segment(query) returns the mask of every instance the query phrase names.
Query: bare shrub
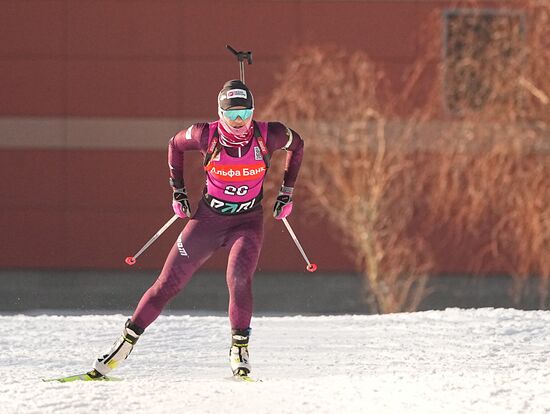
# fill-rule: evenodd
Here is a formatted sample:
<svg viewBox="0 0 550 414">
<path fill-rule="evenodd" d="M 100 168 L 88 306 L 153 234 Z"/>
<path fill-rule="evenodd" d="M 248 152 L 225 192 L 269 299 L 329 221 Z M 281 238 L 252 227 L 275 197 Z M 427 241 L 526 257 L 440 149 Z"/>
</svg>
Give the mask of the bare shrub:
<svg viewBox="0 0 550 414">
<path fill-rule="evenodd" d="M 343 236 L 343 240 L 364 278 L 366 297 L 373 311 L 388 312 L 415 310 L 427 293 L 427 274 L 436 272 L 455 272 L 476 274 L 505 273 L 514 277 L 513 299 L 519 305 L 525 293 L 525 282 L 530 276 L 539 275 L 539 306 L 547 307 L 550 275 L 550 163 L 549 158 L 550 44 L 550 2 L 516 1 L 511 14 L 498 11 L 492 17 L 475 1 L 456 3 L 469 11 L 448 20 L 451 36 L 446 57 L 441 57 L 442 10 L 437 10 L 426 23 L 424 49 L 418 59 L 406 72 L 405 82 L 397 92 L 381 69 L 366 54 L 319 47 L 307 47 L 291 57 L 269 102 L 268 114 L 296 125 L 306 138 L 306 149 L 301 184 L 306 184 L 312 201 Z"/>
<path fill-rule="evenodd" d="M 390 312 L 416 309 L 426 293 L 427 276 L 432 260 L 421 233 L 410 233 L 410 223 L 415 214 L 414 201 L 422 190 L 422 183 L 411 172 L 418 160 L 407 148 L 412 138 L 412 129 L 397 123 L 389 124 L 395 108 L 388 103 L 390 94 L 389 85 L 384 75 L 363 52 L 348 54 L 342 51 L 311 48 L 300 51 L 290 63 L 280 82 L 280 88 L 273 94 L 268 111 L 298 125 L 301 132 L 308 138 L 301 181 L 326 217 L 343 236 L 343 241 L 364 276 L 366 297 L 373 311 Z"/>
<path fill-rule="evenodd" d="M 453 244 L 454 251 L 462 253 L 464 271 L 479 274 L 500 272 L 512 275 L 514 279 L 513 300 L 518 306 L 525 292 L 526 280 L 533 275 L 539 276 L 539 307 L 547 307 L 550 260 L 548 253 L 550 246 L 549 216 L 550 188 L 548 181 L 550 172 L 548 124 L 550 119 L 549 104 L 550 82 L 546 69 L 550 63 L 549 35 L 550 3 L 528 0 L 514 3 L 514 9 L 490 13 L 484 12 L 477 2 L 468 2 L 469 13 L 453 22 L 462 25 L 454 36 L 454 42 L 460 46 L 460 50 L 441 64 L 441 75 L 452 73 L 451 80 L 443 78 L 440 84 L 445 86 L 445 80 L 457 87 L 451 113 L 442 114 L 445 122 L 437 140 L 445 144 L 444 158 L 448 158 L 446 175 L 439 175 L 440 187 L 455 188 L 458 181 L 463 189 L 461 200 L 455 199 L 453 203 L 460 203 L 451 216 L 445 215 L 451 220 L 445 233 L 458 236 L 462 242 Z M 428 207 L 443 210 L 450 208 L 433 203 Z M 450 193 L 441 193 L 441 200 L 448 199 Z M 471 12 L 477 7 L 480 12 Z"/>
</svg>

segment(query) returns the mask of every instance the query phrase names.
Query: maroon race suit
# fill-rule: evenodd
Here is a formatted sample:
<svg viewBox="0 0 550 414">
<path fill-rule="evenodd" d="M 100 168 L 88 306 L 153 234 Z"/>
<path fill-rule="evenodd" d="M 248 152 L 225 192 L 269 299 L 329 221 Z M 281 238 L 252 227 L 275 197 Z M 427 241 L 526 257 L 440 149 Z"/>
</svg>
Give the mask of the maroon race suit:
<svg viewBox="0 0 550 414">
<path fill-rule="evenodd" d="M 131 319 L 138 326 L 145 329 L 159 316 L 166 304 L 182 290 L 191 279 L 195 271 L 201 267 L 216 250 L 223 247 L 229 251 L 226 275 L 226 279 L 229 292 L 229 318 L 232 329 L 244 329 L 249 328 L 253 309 L 252 285 L 253 277 L 258 261 L 263 241 L 263 214 L 260 196 L 253 208 L 232 213 L 222 213 L 210 199 L 206 188 L 205 193 L 198 206 L 197 210 L 186 225 L 169 253 L 159 277 L 142 297 Z M 287 150 L 287 154 L 283 185 L 287 187 L 294 187 L 303 156 L 303 141 L 299 134 L 279 122 L 262 123 L 266 136 L 262 136 L 269 156 L 279 149 Z M 171 178 L 179 181 L 183 180 L 184 166 L 184 152 L 200 150 L 206 156 L 212 139 L 213 123 L 198 123 L 178 133 L 169 141 L 168 156 Z M 258 141 L 255 137 L 243 148 L 220 147 L 230 157 L 244 157 L 248 151 L 257 150 Z"/>
</svg>

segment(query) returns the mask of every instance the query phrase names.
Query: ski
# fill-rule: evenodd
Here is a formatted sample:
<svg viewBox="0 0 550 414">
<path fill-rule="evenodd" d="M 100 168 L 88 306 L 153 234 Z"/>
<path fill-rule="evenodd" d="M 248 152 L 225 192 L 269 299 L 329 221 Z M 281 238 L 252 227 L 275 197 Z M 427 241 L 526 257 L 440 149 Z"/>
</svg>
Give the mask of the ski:
<svg viewBox="0 0 550 414">
<path fill-rule="evenodd" d="M 258 382 L 262 382 L 262 380 L 258 379 L 249 376 L 245 376 L 233 375 L 235 376 L 227 377 L 226 376 L 226 380 L 230 381 L 239 382 L 248 382 L 253 383 Z"/>
<path fill-rule="evenodd" d="M 236 375 L 232 377 L 235 381 L 240 382 L 261 382 L 261 380 L 254 378 L 251 377 L 247 375 L 241 376 L 243 375 Z"/>
<path fill-rule="evenodd" d="M 91 371 L 86 373 L 62 377 L 54 378 L 42 379 L 43 382 L 62 382 L 60 383 L 79 381 L 122 381 L 122 379 L 116 377 L 98 376 L 98 372 Z M 248 375 L 245 370 L 241 370 L 232 376 L 226 379 L 241 382 L 262 382 L 260 379 L 254 378 Z"/>
<path fill-rule="evenodd" d="M 242 382 L 261 382 L 261 380 L 254 378 L 249 376 L 247 371 L 245 370 L 238 370 L 233 376 L 229 378 L 235 381 Z"/>
<path fill-rule="evenodd" d="M 120 378 L 103 376 L 97 372 L 97 371 L 93 370 L 86 373 L 68 376 L 63 377 L 46 379 L 42 379 L 43 382 L 60 382 L 65 383 L 63 382 L 86 381 L 120 381 Z"/>
</svg>

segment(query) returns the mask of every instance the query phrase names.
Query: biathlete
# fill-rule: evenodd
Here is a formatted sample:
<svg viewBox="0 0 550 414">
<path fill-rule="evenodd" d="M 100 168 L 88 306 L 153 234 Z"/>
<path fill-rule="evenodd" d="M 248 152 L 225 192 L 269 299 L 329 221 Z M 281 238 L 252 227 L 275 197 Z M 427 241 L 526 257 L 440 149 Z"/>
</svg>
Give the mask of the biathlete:
<svg viewBox="0 0 550 414">
<path fill-rule="evenodd" d="M 95 361 L 93 370 L 87 373 L 90 379 L 101 379 L 128 357 L 134 346 L 147 327 L 158 317 L 168 302 L 184 288 L 195 272 L 218 249 L 223 247 L 229 251 L 226 278 L 229 294 L 229 317 L 231 328 L 230 367 L 235 376 L 248 376 L 251 370 L 248 348 L 253 307 L 252 283 L 263 241 L 262 189 L 272 154 L 277 150 L 285 150 L 287 154 L 283 182 L 273 208 L 273 215 L 277 220 L 287 217 L 292 211 L 292 195 L 302 160 L 304 143 L 298 133 L 279 122 L 263 122 L 253 120 L 254 100 L 249 88 L 240 80 L 232 80 L 225 83 L 218 96 L 218 120 L 210 123 L 197 123 L 178 133 L 170 139 L 168 149 L 170 184 L 173 190 L 173 207 L 175 214 L 182 218 L 190 218 L 171 250 L 158 278 L 142 297 L 131 318 L 127 320 L 121 336 L 109 351 Z M 203 153 L 206 185 L 196 212 L 192 215 L 184 181 L 184 152 L 197 150 Z"/>
</svg>

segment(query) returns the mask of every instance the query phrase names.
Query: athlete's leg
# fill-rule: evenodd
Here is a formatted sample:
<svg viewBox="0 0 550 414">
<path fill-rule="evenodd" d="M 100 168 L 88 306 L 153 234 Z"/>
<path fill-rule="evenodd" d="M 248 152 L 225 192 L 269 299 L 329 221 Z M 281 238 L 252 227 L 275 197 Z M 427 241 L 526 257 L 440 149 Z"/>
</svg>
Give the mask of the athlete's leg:
<svg viewBox="0 0 550 414">
<path fill-rule="evenodd" d="M 224 223 L 220 221 L 220 217 L 201 204 L 194 218 L 189 221 L 167 257 L 163 270 L 156 281 L 142 297 L 131 319 L 127 321 L 122 334 L 107 353 L 98 358 L 94 364 L 94 370 L 90 372 L 91 377 L 99 377 L 106 375 L 128 357 L 140 336 L 144 331 L 158 316 L 164 307 L 185 285 L 191 278 L 193 274 L 223 242 L 223 229 Z"/>
<path fill-rule="evenodd" d="M 263 219 L 261 213 L 255 212 L 245 215 L 251 217 L 242 217 L 243 221 L 243 225 L 235 229 L 235 233 L 231 238 L 228 246 L 230 249 L 226 277 L 227 284 L 229 291 L 229 317 L 232 329 L 240 330 L 249 328 L 252 315 L 253 306 L 252 287 L 253 278 L 259 258 L 263 240 Z"/>
<path fill-rule="evenodd" d="M 157 280 L 142 297 L 131 319 L 136 325 L 144 329 L 148 327 L 159 315 L 168 302 L 180 292 L 190 280 L 195 272 L 223 243 L 223 230 L 224 224 L 220 221 L 222 217 L 211 211 L 201 203 L 199 210 L 193 219 L 189 221 L 171 250 L 166 260 L 163 268 Z"/>
<path fill-rule="evenodd" d="M 235 229 L 235 233 L 228 244 L 230 251 L 226 278 L 229 291 L 229 317 L 232 329 L 230 356 L 230 364 L 234 375 L 247 375 L 251 370 L 248 347 L 250 332 L 250 325 L 253 307 L 252 281 L 259 257 L 263 238 L 263 221 L 261 212 L 247 217 L 243 217 L 244 221 Z"/>
</svg>

